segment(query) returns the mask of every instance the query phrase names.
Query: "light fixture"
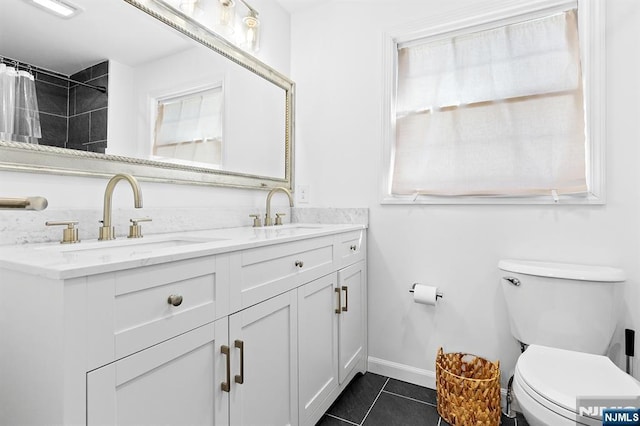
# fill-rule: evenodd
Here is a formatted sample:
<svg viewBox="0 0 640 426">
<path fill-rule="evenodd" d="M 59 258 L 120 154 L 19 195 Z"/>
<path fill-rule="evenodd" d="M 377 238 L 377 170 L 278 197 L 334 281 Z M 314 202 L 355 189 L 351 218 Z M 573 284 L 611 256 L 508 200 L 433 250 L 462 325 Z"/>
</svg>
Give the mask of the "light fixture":
<svg viewBox="0 0 640 426">
<path fill-rule="evenodd" d="M 260 21 L 258 18 L 258 12 L 253 8 L 244 0 L 240 0 L 249 10 L 248 15 L 242 19 L 244 32 L 243 36 L 244 40 L 240 43 L 243 47 L 253 52 L 257 52 L 259 49 L 259 39 L 260 33 L 259 29 L 260 25 Z"/>
<path fill-rule="evenodd" d="M 59 17 L 66 18 L 70 18 L 76 15 L 82 11 L 79 7 L 72 4 L 68 2 L 59 0 L 24 0 L 26 1 L 34 6 L 53 14 Z"/>
<path fill-rule="evenodd" d="M 217 32 L 223 35 L 228 36 L 234 34 L 235 20 L 235 4 L 234 0 L 218 0 L 218 19 L 215 28 Z"/>
</svg>

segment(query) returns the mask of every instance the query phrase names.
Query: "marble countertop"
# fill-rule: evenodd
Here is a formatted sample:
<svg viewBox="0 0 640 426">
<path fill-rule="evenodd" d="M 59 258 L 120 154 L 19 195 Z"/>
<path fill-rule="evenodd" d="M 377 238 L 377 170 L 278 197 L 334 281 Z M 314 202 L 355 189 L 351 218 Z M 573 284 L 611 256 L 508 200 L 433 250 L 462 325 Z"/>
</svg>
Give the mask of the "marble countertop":
<svg viewBox="0 0 640 426">
<path fill-rule="evenodd" d="M 7 269 L 52 279 L 65 279 L 116 271 L 246 249 L 357 230 L 366 229 L 365 225 L 341 224 L 316 224 L 293 223 L 287 225 L 257 228 L 247 227 L 206 230 L 152 235 L 137 239 L 128 239 L 124 238 L 108 241 L 89 240 L 74 244 L 63 244 L 55 243 L 0 246 L 0 268 Z"/>
</svg>

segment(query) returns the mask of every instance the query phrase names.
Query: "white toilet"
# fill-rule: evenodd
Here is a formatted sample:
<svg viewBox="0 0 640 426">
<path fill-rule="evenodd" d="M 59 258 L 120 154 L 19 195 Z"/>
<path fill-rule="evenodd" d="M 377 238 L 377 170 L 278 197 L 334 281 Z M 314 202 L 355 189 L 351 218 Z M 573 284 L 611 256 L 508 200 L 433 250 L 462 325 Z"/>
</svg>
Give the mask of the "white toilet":
<svg viewBox="0 0 640 426">
<path fill-rule="evenodd" d="M 513 393 L 530 426 L 592 425 L 602 425 L 601 417 L 578 413 L 576 398 L 593 397 L 640 397 L 640 383 L 620 369 L 605 356 L 617 323 L 618 299 L 625 276 L 622 270 L 606 267 L 517 260 L 501 260 L 497 266 L 503 271 L 502 286 L 509 314 L 511 333 L 521 344 L 529 346 L 517 361 L 513 381 Z"/>
</svg>

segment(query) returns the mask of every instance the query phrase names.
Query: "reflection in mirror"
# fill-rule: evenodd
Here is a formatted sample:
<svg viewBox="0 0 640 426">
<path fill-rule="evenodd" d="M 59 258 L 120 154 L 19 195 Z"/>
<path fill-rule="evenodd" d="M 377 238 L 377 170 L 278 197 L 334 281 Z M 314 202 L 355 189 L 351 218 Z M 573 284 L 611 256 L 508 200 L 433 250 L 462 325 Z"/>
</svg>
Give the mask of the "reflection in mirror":
<svg viewBox="0 0 640 426">
<path fill-rule="evenodd" d="M 14 109 L 27 112 L 27 118 L 0 118 L 0 164 L 2 168 L 29 170 L 30 166 L 41 171 L 45 165 L 53 172 L 110 173 L 120 161 L 143 178 L 266 188 L 291 183 L 293 83 L 276 71 L 218 37 L 163 0 L 90 1 L 76 0 L 80 12 L 70 19 L 60 19 L 22 0 L 3 0 L 0 9 L 0 86 L 4 103 L 6 74 L 20 74 L 22 79 L 32 84 L 37 95 L 27 106 Z M 26 130 L 20 126 L 6 127 L 9 121 L 34 124 Z"/>
</svg>

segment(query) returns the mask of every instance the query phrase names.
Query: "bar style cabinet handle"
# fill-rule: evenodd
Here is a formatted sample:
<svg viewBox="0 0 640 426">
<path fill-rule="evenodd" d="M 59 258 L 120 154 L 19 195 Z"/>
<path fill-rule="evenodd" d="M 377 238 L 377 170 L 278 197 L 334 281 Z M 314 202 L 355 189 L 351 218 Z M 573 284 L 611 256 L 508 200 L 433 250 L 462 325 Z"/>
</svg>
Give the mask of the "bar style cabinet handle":
<svg viewBox="0 0 640 426">
<path fill-rule="evenodd" d="M 225 355 L 226 357 L 226 381 L 221 383 L 221 387 L 222 391 L 226 392 L 230 392 L 230 350 L 229 346 L 223 345 L 221 347 L 221 353 Z"/>
<path fill-rule="evenodd" d="M 348 286 L 342 286 L 341 288 L 345 293 L 345 306 L 340 309 L 344 312 L 347 312 L 348 310 Z"/>
<path fill-rule="evenodd" d="M 239 375 L 235 375 L 235 381 L 236 383 L 243 384 L 244 380 L 244 342 L 241 340 L 235 340 L 234 344 L 235 348 L 241 349 L 240 350 L 240 373 Z"/>
<path fill-rule="evenodd" d="M 335 313 L 339 315 L 342 311 L 341 294 L 341 289 L 337 287 L 336 287 L 334 291 L 337 293 L 337 303 L 338 301 L 337 308 L 335 309 Z"/>
</svg>

